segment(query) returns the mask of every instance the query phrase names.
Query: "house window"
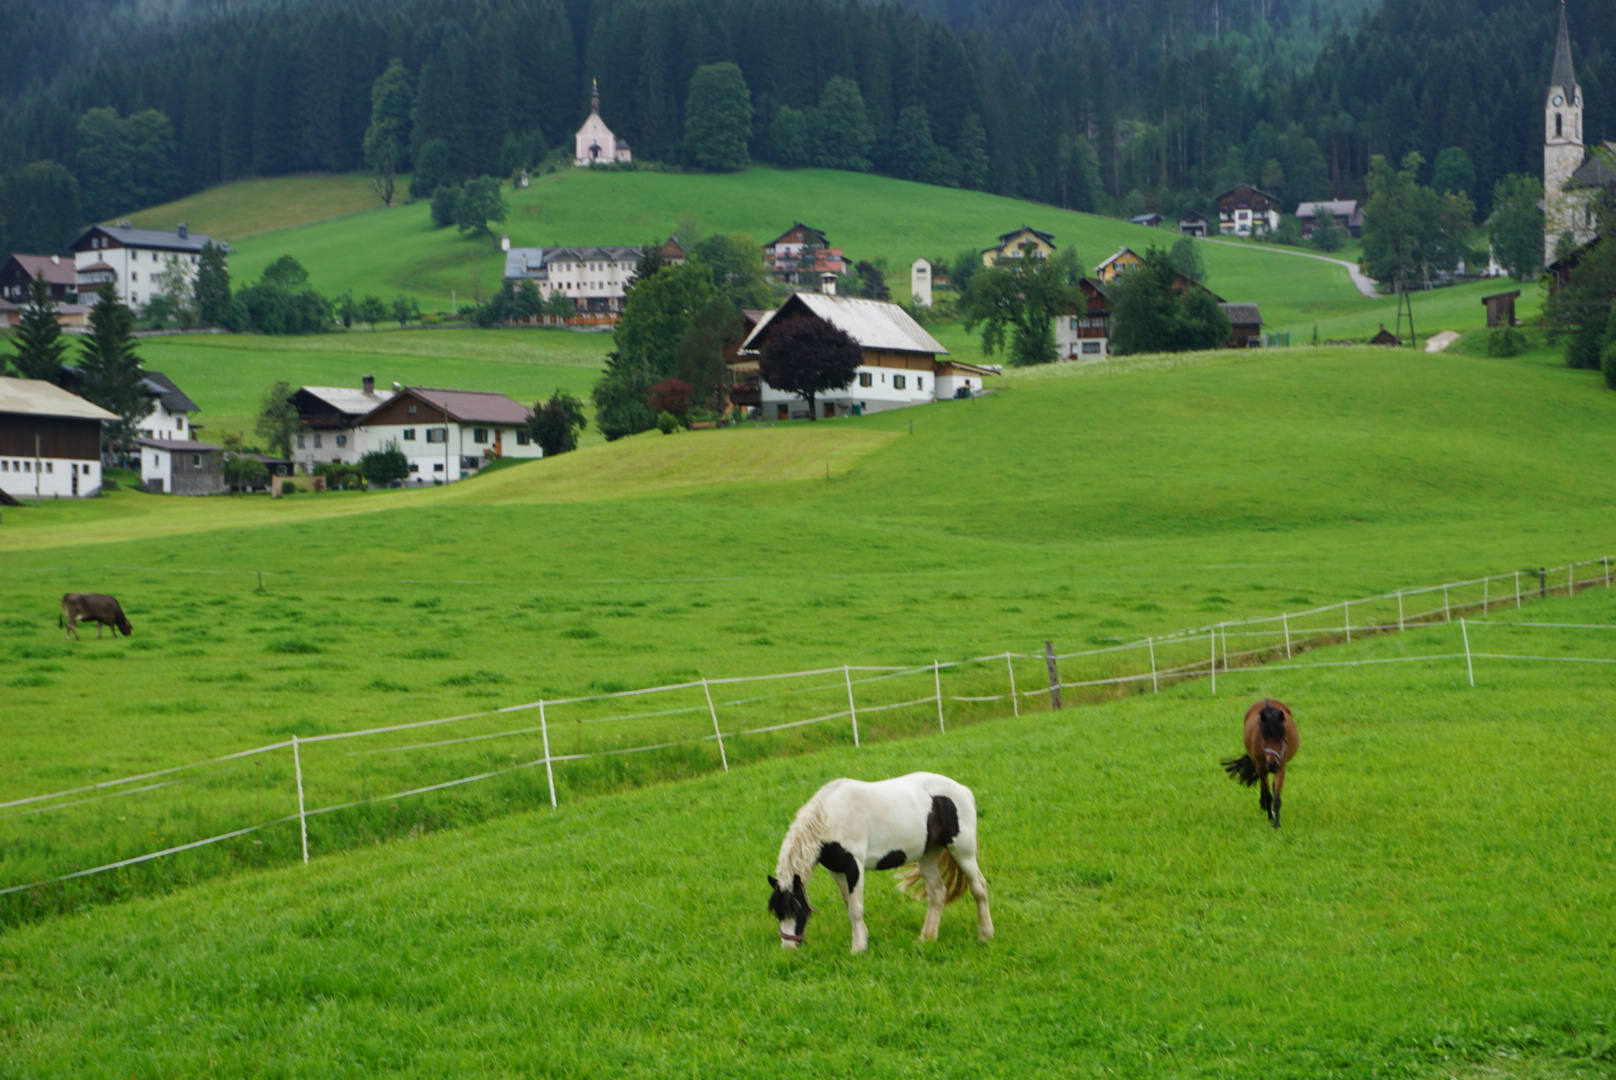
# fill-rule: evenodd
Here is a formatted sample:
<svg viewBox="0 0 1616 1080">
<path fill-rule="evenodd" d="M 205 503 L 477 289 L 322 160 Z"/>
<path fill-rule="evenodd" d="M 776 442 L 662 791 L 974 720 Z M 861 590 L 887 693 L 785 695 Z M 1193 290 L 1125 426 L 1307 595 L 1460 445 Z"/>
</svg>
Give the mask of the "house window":
<svg viewBox="0 0 1616 1080">
<path fill-rule="evenodd" d="M 138 281 L 138 272 L 131 272 L 130 277 L 131 282 Z"/>
<path fill-rule="evenodd" d="M 474 443 L 478 445 L 485 445 L 488 441 L 488 430 L 483 428 L 474 428 Z"/>
<path fill-rule="evenodd" d="M 529 433 L 525 430 L 518 429 L 516 433 L 516 440 L 518 445 L 530 445 L 531 439 Z"/>
<path fill-rule="evenodd" d="M 419 468 L 418 464 L 409 464 L 409 472 L 414 473 L 419 472 Z"/>
<path fill-rule="evenodd" d="M 322 448 L 322 435 L 316 432 L 313 437 L 313 447 L 317 449 Z"/>
<path fill-rule="evenodd" d="M 1074 331 L 1079 330 L 1080 321 L 1079 317 L 1073 317 L 1070 321 L 1070 329 Z"/>
<path fill-rule="evenodd" d="M 305 448 L 305 436 L 299 433 L 296 437 L 296 447 L 300 449 Z"/>
<path fill-rule="evenodd" d="M 426 442 L 431 443 L 446 443 L 447 429 L 443 427 L 426 428 Z"/>
<path fill-rule="evenodd" d="M 402 432 L 402 437 L 404 441 L 416 441 L 416 428 L 405 428 Z"/>
<path fill-rule="evenodd" d="M 201 469 L 201 454 L 193 454 L 192 457 L 193 469 Z"/>
<path fill-rule="evenodd" d="M 45 462 L 45 471 L 49 474 L 53 474 L 53 462 Z"/>
<path fill-rule="evenodd" d="M 924 381 L 923 377 L 916 377 L 917 390 L 924 390 Z"/>
<path fill-rule="evenodd" d="M 906 377 L 901 375 L 893 375 L 893 385 L 895 389 L 902 390 L 906 388 Z"/>
<path fill-rule="evenodd" d="M 1082 353 L 1085 355 L 1100 355 L 1102 346 L 1099 341 L 1086 341 L 1082 343 Z"/>
<path fill-rule="evenodd" d="M 443 472 L 443 463 L 440 462 L 433 465 L 433 472 Z"/>
<path fill-rule="evenodd" d="M 414 416 L 417 412 L 417 406 L 414 404 L 410 404 L 408 407 L 408 414 Z"/>
<path fill-rule="evenodd" d="M 176 421 L 176 426 L 177 430 L 183 431 L 185 426 L 185 419 L 183 416 L 175 417 Z"/>
<path fill-rule="evenodd" d="M 348 440 L 346 434 L 340 434 L 336 436 L 336 444 L 338 447 L 342 447 L 346 446 Z"/>
<path fill-rule="evenodd" d="M 858 378 L 858 383 L 860 387 L 868 387 L 872 386 L 873 380 L 872 372 L 860 372 Z"/>
<path fill-rule="evenodd" d="M 161 459 L 159 455 L 154 455 L 152 465 L 154 469 L 161 467 Z"/>
</svg>

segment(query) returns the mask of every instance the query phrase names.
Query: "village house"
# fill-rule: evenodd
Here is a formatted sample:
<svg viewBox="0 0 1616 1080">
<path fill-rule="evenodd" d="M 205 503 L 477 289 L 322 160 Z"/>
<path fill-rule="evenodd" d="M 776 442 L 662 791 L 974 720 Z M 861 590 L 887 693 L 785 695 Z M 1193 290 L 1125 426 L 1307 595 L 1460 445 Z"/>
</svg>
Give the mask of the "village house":
<svg viewBox="0 0 1616 1080">
<path fill-rule="evenodd" d="M 1052 257 L 1056 249 L 1053 234 L 1043 232 L 1024 225 L 1018 229 L 1000 236 L 996 245 L 982 251 L 983 266 L 991 267 L 1002 258 L 1040 257 L 1045 258 Z"/>
<path fill-rule="evenodd" d="M 103 284 L 111 281 L 120 301 L 136 308 L 160 292 L 159 278 L 168 268 L 170 259 L 177 260 L 193 283 L 202 249 L 214 240 L 208 235 L 191 233 L 183 222 L 174 232 L 133 228 L 127 220 L 115 226 L 93 225 L 72 242 L 78 294 L 87 297 Z M 226 244 L 218 243 L 227 255 L 233 251 Z"/>
<path fill-rule="evenodd" d="M 1225 347 L 1234 348 L 1260 347 L 1262 343 L 1261 331 L 1263 323 L 1258 304 L 1252 303 L 1235 303 L 1219 301 L 1219 306 L 1229 319 L 1232 328 Z"/>
<path fill-rule="evenodd" d="M 740 347 L 739 362 L 731 366 L 736 390 L 751 389 L 754 395 L 731 394 L 732 402 L 739 404 L 750 395 L 766 420 L 782 420 L 808 417 L 806 399 L 770 386 L 760 378 L 759 366 L 772 329 L 794 319 L 820 319 L 844 331 L 860 346 L 864 358 L 849 386 L 816 397 L 823 417 L 859 415 L 979 393 L 988 377 L 1000 374 L 1000 369 L 946 359 L 947 351 L 897 304 L 799 291 L 762 319 Z"/>
<path fill-rule="evenodd" d="M 1085 278 L 1078 284 L 1085 297 L 1087 310 L 1082 316 L 1071 312 L 1054 319 L 1057 356 L 1062 361 L 1103 359 L 1109 355 L 1109 327 L 1111 301 L 1106 282 L 1095 278 Z"/>
<path fill-rule="evenodd" d="M 1131 224 L 1154 228 L 1162 225 L 1165 220 L 1161 214 L 1157 213 L 1148 213 L 1129 218 Z"/>
<path fill-rule="evenodd" d="M 139 438 L 134 441 L 139 449 L 142 489 L 151 494 L 170 494 L 186 496 L 222 495 L 225 490 L 223 471 L 223 452 L 221 447 L 189 439 Z"/>
<path fill-rule="evenodd" d="M 1219 216 L 1219 232 L 1223 235 L 1252 236 L 1270 232 L 1278 228 L 1282 211 L 1276 198 L 1248 184 L 1241 183 L 1216 197 Z"/>
<path fill-rule="evenodd" d="M 544 247 L 510 248 L 505 253 L 505 278 L 516 282 L 533 281 L 546 302 L 556 292 L 571 299 L 579 316 L 597 316 L 605 323 L 615 322 L 621 313 L 628 288 L 634 279 L 635 267 L 647 250 L 641 246 L 614 247 Z M 686 254 L 675 238 L 671 238 L 657 250 L 665 264 L 685 263 Z"/>
<path fill-rule="evenodd" d="M 1141 265 L 1143 261 L 1141 257 L 1126 247 L 1121 247 L 1118 251 L 1101 262 L 1095 269 L 1094 276 L 1107 284 L 1111 283 L 1124 273 Z"/>
<path fill-rule="evenodd" d="M 409 461 L 408 485 L 440 484 L 468 478 L 494 460 L 505 458 L 535 459 L 543 456 L 542 449 L 529 435 L 530 410 L 503 394 L 418 387 L 403 387 L 359 421 L 369 448 L 380 450 L 396 445 Z"/>
<path fill-rule="evenodd" d="M 842 250 L 830 247 L 825 232 L 798 222 L 764 247 L 765 269 L 779 282 L 790 285 L 820 287 L 825 274 L 838 277 L 847 271 L 847 263 Z"/>
<path fill-rule="evenodd" d="M 1179 218 L 1178 231 L 1182 235 L 1200 238 L 1206 237 L 1208 230 L 1208 218 L 1203 214 L 1193 211 Z"/>
<path fill-rule="evenodd" d="M 585 167 L 599 164 L 628 163 L 633 160 L 628 142 L 615 136 L 600 116 L 600 100 L 597 80 L 592 80 L 591 103 L 590 115 L 575 135 L 575 165 Z"/>
<path fill-rule="evenodd" d="M 49 288 L 51 297 L 59 303 L 65 303 L 77 297 L 77 279 L 74 263 L 57 255 L 12 254 L 0 267 L 0 298 L 19 306 L 26 302 L 33 283 L 38 277 L 43 276 Z"/>
<path fill-rule="evenodd" d="M 47 381 L 0 377 L 0 489 L 14 497 L 87 497 L 99 494 L 102 484 L 101 445 L 103 422 L 118 420 L 115 415 Z"/>
<path fill-rule="evenodd" d="M 1301 226 L 1304 237 L 1311 238 L 1319 224 L 1333 218 L 1337 226 L 1347 231 L 1355 238 L 1361 235 L 1363 212 L 1361 204 L 1356 200 L 1329 200 L 1298 203 L 1295 215 Z"/>
<path fill-rule="evenodd" d="M 365 375 L 360 388 L 309 386 L 300 387 L 289 399 L 298 415 L 300 426 L 292 438 L 291 462 L 307 475 L 317 463 L 356 464 L 366 451 L 365 434 L 361 426 L 361 420 L 393 397 L 393 393 L 377 394 L 374 376 Z"/>
</svg>

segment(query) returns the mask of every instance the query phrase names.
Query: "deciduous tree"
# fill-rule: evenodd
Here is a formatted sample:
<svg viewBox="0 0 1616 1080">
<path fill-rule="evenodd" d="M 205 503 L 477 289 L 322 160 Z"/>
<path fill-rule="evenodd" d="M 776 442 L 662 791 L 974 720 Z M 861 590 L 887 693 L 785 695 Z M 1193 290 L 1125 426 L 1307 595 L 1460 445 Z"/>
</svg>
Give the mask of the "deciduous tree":
<svg viewBox="0 0 1616 1080">
<path fill-rule="evenodd" d="M 1501 179 L 1494 188 L 1493 213 L 1487 223 L 1494 257 L 1516 281 L 1534 281 L 1541 271 L 1544 246 L 1545 216 L 1542 205 L 1544 193 L 1541 181 L 1534 176 L 1517 174 Z"/>
<path fill-rule="evenodd" d="M 1118 278 L 1112 289 L 1111 348 L 1117 355 L 1202 350 L 1224 347 L 1230 334 L 1230 321 L 1211 294 L 1192 283 L 1181 282 L 1168 250 L 1152 246 L 1142 255 L 1142 263 Z"/>
<path fill-rule="evenodd" d="M 725 172 L 745 168 L 750 162 L 748 143 L 752 133 L 752 111 L 751 96 L 739 67 L 730 61 L 698 67 L 690 81 L 685 113 L 684 145 L 687 158 L 699 168 L 710 171 Z"/>
<path fill-rule="evenodd" d="M 255 430 L 276 457 L 290 457 L 292 436 L 301 429 L 300 418 L 290 399 L 296 390 L 286 381 L 277 381 L 265 391 L 255 423 Z"/>
<path fill-rule="evenodd" d="M 530 435 L 547 457 L 575 450 L 577 445 L 577 432 L 588 427 L 582 401 L 569 393 L 558 388 L 548 401 L 536 403 L 529 424 Z"/>
<path fill-rule="evenodd" d="M 771 329 L 760 364 L 760 377 L 772 387 L 801 396 L 807 401 L 810 419 L 817 420 L 816 399 L 819 394 L 848 387 L 852 382 L 862 359 L 862 350 L 846 332 L 824 320 L 814 317 L 799 317 Z"/>
<path fill-rule="evenodd" d="M 371 120 L 364 137 L 363 148 L 365 162 L 376 174 L 372 183 L 385 205 L 391 206 L 394 197 L 396 174 L 406 168 L 415 94 L 413 79 L 401 60 L 395 57 L 371 86 Z"/>
<path fill-rule="evenodd" d="M 211 241 L 203 247 L 200 254 L 194 288 L 195 301 L 199 319 L 205 326 L 224 326 L 229 322 L 232 299 L 230 280 L 225 253 L 221 246 Z"/>
<path fill-rule="evenodd" d="M 1023 258 L 1002 258 L 993 266 L 980 269 L 972 275 L 960 308 L 967 333 L 983 325 L 983 350 L 990 357 L 1008 344 L 1010 363 L 1020 366 L 1053 362 L 1056 358 L 1053 320 L 1058 317 L 1084 314 L 1087 304 L 1078 284 L 1084 274 L 1072 248 L 1061 249 L 1053 258 L 1042 258 L 1029 249 Z"/>
</svg>

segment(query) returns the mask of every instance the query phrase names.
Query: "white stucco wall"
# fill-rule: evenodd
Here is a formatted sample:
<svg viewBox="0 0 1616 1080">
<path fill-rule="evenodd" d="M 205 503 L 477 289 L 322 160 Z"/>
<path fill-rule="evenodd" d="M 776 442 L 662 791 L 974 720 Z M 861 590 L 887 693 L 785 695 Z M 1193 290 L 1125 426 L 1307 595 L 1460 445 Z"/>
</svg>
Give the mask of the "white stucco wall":
<svg viewBox="0 0 1616 1080">
<path fill-rule="evenodd" d="M 29 458 L 10 457 L 0 459 L 0 488 L 19 500 L 36 497 L 51 498 L 87 497 L 98 493 L 103 479 L 100 462 L 55 458 Z"/>
<path fill-rule="evenodd" d="M 429 432 L 443 431 L 443 424 L 381 425 L 365 428 L 366 445 L 380 449 L 395 441 L 411 466 L 406 483 L 414 486 L 448 482 L 456 481 L 473 474 L 480 465 L 466 466 L 463 459 L 470 457 L 480 460 L 494 452 L 497 444 L 501 458 L 535 459 L 543 456 L 541 446 L 531 441 L 523 443 L 525 432 L 513 426 L 486 424 L 451 424 L 447 430 L 447 442 L 429 441 Z M 486 442 L 475 441 L 478 428 L 486 431 Z"/>
<path fill-rule="evenodd" d="M 158 277 L 167 270 L 167 258 L 174 255 L 187 270 L 187 277 L 194 285 L 199 256 L 189 253 L 169 252 L 130 246 L 75 252 L 75 270 L 82 270 L 97 263 L 105 263 L 113 267 L 117 276 L 115 287 L 120 300 L 132 307 L 138 307 L 150 301 L 159 291 Z M 99 286 L 85 285 L 81 291 L 85 303 L 93 302 L 93 289 Z"/>
</svg>

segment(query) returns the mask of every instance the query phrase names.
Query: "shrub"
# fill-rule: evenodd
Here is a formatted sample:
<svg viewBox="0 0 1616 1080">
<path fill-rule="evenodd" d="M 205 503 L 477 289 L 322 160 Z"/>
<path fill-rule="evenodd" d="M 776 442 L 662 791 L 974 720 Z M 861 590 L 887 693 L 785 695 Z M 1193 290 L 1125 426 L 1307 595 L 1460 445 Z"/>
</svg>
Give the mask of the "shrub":
<svg viewBox="0 0 1616 1080">
<path fill-rule="evenodd" d="M 1487 341 L 1487 355 L 1498 357 L 1512 357 L 1520 354 L 1526 347 L 1525 337 L 1520 331 L 1512 327 L 1505 326 L 1495 328 L 1489 333 Z"/>
<path fill-rule="evenodd" d="M 666 435 L 676 432 L 680 427 L 680 419 L 670 412 L 664 411 L 657 415 L 656 425 L 659 431 Z"/>
<path fill-rule="evenodd" d="M 390 440 L 383 448 L 368 452 L 361 457 L 358 468 L 368 482 L 375 487 L 387 487 L 408 478 L 409 464 L 407 458 L 395 442 Z"/>
<path fill-rule="evenodd" d="M 295 482 L 286 479 L 281 486 L 281 491 L 283 495 L 289 495 L 296 494 L 299 490 Z"/>
<path fill-rule="evenodd" d="M 1613 335 L 1611 340 L 1605 345 L 1601 358 L 1601 369 L 1608 387 L 1616 390 L 1616 335 Z"/>
<path fill-rule="evenodd" d="M 447 185 L 436 188 L 431 198 L 430 209 L 431 219 L 435 228 L 446 228 L 455 224 L 455 209 L 459 200 L 461 188 L 457 185 Z"/>
</svg>

